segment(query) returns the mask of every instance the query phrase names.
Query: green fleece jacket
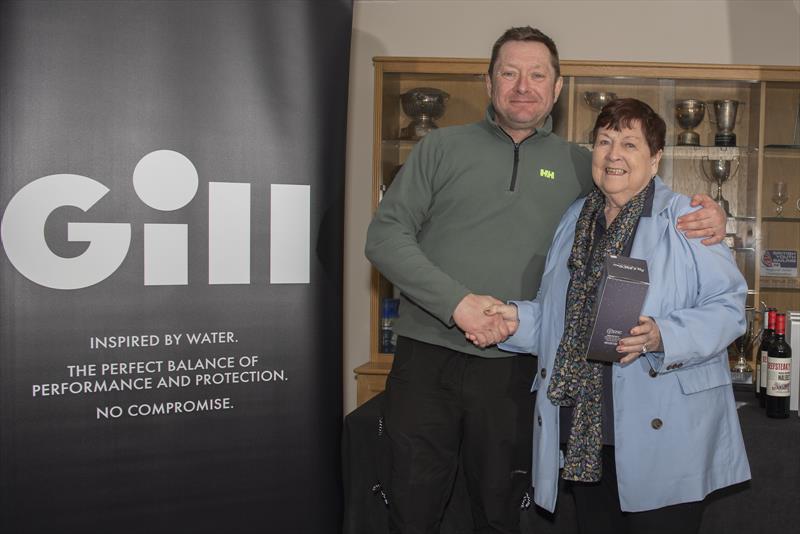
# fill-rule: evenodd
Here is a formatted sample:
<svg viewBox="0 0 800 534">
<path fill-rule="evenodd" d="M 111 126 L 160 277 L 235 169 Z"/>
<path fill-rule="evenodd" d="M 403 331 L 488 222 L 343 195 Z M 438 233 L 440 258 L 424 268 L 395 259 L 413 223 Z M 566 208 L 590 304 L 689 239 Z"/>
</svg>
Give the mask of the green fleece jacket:
<svg viewBox="0 0 800 534">
<path fill-rule="evenodd" d="M 552 134 L 552 120 L 549 116 L 544 126 L 517 145 L 496 123 L 491 105 L 484 120 L 474 124 L 438 129 L 429 133 L 417 144 L 383 198 L 367 233 L 366 255 L 376 268 L 401 291 L 400 311 L 395 330 L 398 335 L 484 357 L 509 357 L 495 347 L 481 349 L 470 344 L 453 322 L 452 315 L 459 301 L 469 293 L 491 295 L 503 301 L 533 299 L 537 293 L 551 240 L 564 211 L 577 198 L 586 194 L 592 186 L 590 152 Z"/>
</svg>

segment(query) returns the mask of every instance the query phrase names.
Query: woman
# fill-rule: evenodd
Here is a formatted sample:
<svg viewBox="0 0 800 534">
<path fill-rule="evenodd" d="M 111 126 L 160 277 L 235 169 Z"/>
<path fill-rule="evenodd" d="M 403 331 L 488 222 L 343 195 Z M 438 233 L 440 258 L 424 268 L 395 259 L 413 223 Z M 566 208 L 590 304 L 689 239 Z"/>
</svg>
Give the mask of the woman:
<svg viewBox="0 0 800 534">
<path fill-rule="evenodd" d="M 672 192 L 656 174 L 663 151 L 666 125 L 646 103 L 633 99 L 620 99 L 605 105 L 595 124 L 592 171 L 596 189 L 568 209 L 555 234 L 537 300 L 490 308 L 486 314 L 501 313 L 510 324 L 520 321 L 515 334 L 499 346 L 505 350 L 539 354 L 539 368 L 531 390 L 536 392 L 533 462 L 534 502 L 552 512 L 556 506 L 559 474 L 571 483 L 581 532 L 697 532 L 707 493 L 751 478 L 733 397 L 726 346 L 744 332 L 745 283 L 725 245 L 705 246 L 675 230 L 676 218 L 691 211 L 689 198 Z M 639 322 L 616 346 L 622 360 L 612 365 L 588 361 L 583 356 L 590 328 L 590 318 L 604 259 L 609 253 L 647 260 L 650 284 Z"/>
</svg>

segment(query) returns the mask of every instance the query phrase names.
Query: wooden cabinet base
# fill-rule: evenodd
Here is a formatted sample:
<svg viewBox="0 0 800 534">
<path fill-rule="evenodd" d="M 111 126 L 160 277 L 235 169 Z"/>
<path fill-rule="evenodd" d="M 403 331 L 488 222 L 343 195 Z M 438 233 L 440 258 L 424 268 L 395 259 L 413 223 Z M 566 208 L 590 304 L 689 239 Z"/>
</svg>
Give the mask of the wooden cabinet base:
<svg viewBox="0 0 800 534">
<path fill-rule="evenodd" d="M 355 369 L 357 384 L 357 406 L 361 405 L 385 389 L 386 380 L 391 367 L 391 362 L 369 362 Z"/>
</svg>

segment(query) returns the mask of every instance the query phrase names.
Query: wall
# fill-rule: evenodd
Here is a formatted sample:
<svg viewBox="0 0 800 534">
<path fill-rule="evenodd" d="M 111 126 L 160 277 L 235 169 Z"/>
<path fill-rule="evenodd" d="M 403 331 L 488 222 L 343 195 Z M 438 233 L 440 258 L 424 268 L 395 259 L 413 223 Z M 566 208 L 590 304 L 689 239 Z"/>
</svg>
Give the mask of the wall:
<svg viewBox="0 0 800 534">
<path fill-rule="evenodd" d="M 352 369 L 369 360 L 369 265 L 363 254 L 365 235 L 371 216 L 371 162 L 373 103 L 373 72 L 371 59 L 375 56 L 401 56 L 488 57 L 492 43 L 509 26 L 531 25 L 545 31 L 557 42 L 561 59 L 656 61 L 703 63 L 800 65 L 800 0 L 767 1 L 731 0 L 615 0 L 529 1 L 431 0 L 354 0 L 354 11 L 350 73 L 345 214 L 344 313 L 344 413 L 355 408 L 356 384 Z"/>
</svg>

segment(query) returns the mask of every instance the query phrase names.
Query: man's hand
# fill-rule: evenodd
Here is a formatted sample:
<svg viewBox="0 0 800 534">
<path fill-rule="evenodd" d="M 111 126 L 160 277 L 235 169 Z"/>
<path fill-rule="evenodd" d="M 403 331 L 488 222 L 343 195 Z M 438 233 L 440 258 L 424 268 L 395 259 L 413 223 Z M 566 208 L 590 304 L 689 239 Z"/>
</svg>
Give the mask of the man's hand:
<svg viewBox="0 0 800 534">
<path fill-rule="evenodd" d="M 484 311 L 489 309 L 494 305 L 503 305 L 503 302 L 491 296 L 483 295 L 467 294 L 459 303 L 453 313 L 453 320 L 460 329 L 465 332 L 465 336 L 477 346 L 484 347 L 494 344 L 508 337 L 510 333 L 507 324 L 500 315 L 489 315 Z M 468 332 L 475 336 L 475 340 L 470 339 Z"/>
<path fill-rule="evenodd" d="M 509 333 L 508 335 L 513 335 L 519 326 L 518 311 L 517 305 L 495 304 L 484 310 L 484 314 L 488 316 L 501 316 Z M 491 333 L 479 332 L 466 332 L 466 337 L 475 345 L 484 349 L 487 345 L 499 343 L 505 340 L 508 336 L 503 337 L 498 339 L 492 336 Z"/>
<path fill-rule="evenodd" d="M 727 216 L 718 203 L 709 196 L 704 194 L 697 194 L 692 197 L 691 206 L 702 205 L 702 209 L 679 217 L 677 223 L 677 229 L 683 232 L 687 238 L 705 238 L 700 242 L 705 245 L 712 245 L 721 242 L 727 233 L 725 232 Z"/>
</svg>

